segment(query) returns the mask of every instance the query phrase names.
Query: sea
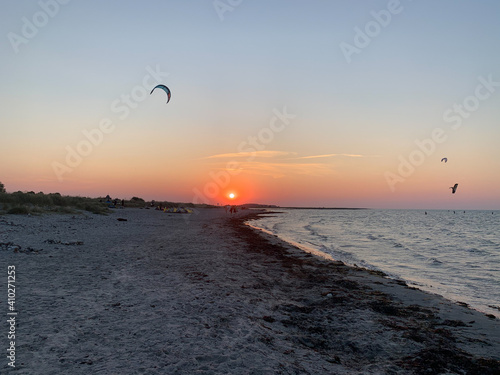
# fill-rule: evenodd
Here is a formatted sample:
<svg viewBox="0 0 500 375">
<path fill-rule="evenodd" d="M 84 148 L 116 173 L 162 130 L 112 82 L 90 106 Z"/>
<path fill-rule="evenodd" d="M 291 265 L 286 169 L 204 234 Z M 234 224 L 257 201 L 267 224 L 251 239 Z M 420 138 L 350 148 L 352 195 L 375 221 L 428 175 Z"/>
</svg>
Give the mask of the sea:
<svg viewBox="0 0 500 375">
<path fill-rule="evenodd" d="M 348 264 L 384 272 L 388 277 L 406 281 L 408 285 L 440 295 L 452 301 L 466 303 L 472 308 L 500 318 L 500 211 L 470 210 L 391 210 L 369 209 L 274 209 L 272 213 L 248 224 L 273 234 L 286 241 L 307 251 L 320 252 Z"/>
</svg>

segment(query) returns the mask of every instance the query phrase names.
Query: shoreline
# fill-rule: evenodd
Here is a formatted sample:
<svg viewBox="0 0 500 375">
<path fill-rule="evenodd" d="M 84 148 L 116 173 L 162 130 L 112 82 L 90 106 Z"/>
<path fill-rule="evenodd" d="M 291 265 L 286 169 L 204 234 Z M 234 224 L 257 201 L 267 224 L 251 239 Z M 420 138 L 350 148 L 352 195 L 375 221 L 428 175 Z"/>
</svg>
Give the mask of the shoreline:
<svg viewBox="0 0 500 375">
<path fill-rule="evenodd" d="M 14 374 L 107 373 L 248 374 L 304 373 L 367 374 L 435 374 L 462 370 L 472 374 L 496 374 L 500 369 L 500 322 L 436 296 L 408 287 L 373 272 L 318 258 L 269 235 L 263 235 L 243 223 L 259 213 L 241 211 L 231 217 L 221 209 L 203 209 L 186 221 L 183 214 L 167 214 L 153 210 L 123 209 L 106 216 L 84 214 L 80 215 L 4 216 L 0 219 L 1 268 L 16 264 L 18 290 L 16 301 L 19 317 L 16 328 L 16 369 L 8 368 L 4 358 L 1 367 Z"/>
<path fill-rule="evenodd" d="M 479 313 L 484 315 L 489 318 L 498 320 L 499 318 L 484 311 L 479 310 L 468 304 L 463 302 L 450 299 L 437 293 L 419 288 L 417 284 L 413 285 L 409 285 L 410 281 L 395 277 L 392 276 L 383 271 L 359 266 L 355 264 L 349 264 L 335 258 L 330 254 L 321 251 L 295 242 L 294 241 L 282 238 L 275 234 L 267 230 L 251 224 L 251 221 L 257 221 L 264 215 L 279 213 L 278 211 L 273 211 L 271 212 L 262 212 L 252 214 L 250 218 L 245 221 L 244 224 L 262 236 L 273 242 L 281 243 L 285 247 L 295 248 L 306 253 L 310 254 L 330 262 L 339 263 L 351 268 L 365 271 L 372 274 L 376 274 L 384 278 L 391 280 L 408 288 L 417 290 L 421 292 L 442 298 L 458 306 L 465 307 Z"/>
<path fill-rule="evenodd" d="M 500 327 L 499 320 L 492 315 L 476 310 L 466 304 L 449 300 L 442 296 L 410 286 L 404 281 L 392 278 L 382 272 L 348 265 L 334 259 L 330 255 L 319 252 L 310 251 L 280 238 L 275 234 L 251 225 L 250 221 L 259 219 L 263 215 L 270 214 L 274 212 L 263 212 L 250 215 L 243 221 L 248 228 L 271 243 L 285 249 L 296 259 L 307 259 L 317 266 L 326 263 L 328 267 L 346 267 L 351 275 L 359 274 L 350 280 L 362 281 L 363 287 L 371 289 L 377 294 L 385 295 L 383 303 L 389 302 L 388 306 L 376 311 L 389 316 L 404 316 L 411 317 L 411 310 L 420 311 L 431 312 L 427 318 L 441 320 L 447 328 L 454 327 L 456 336 L 451 341 L 467 343 L 460 348 L 459 344 L 456 349 L 473 352 L 477 355 L 489 356 L 496 361 L 500 361 Z M 469 343 L 482 341 L 477 337 L 487 338 L 491 334 L 491 342 L 483 341 L 486 347 L 491 346 L 490 350 L 484 350 L 483 345 L 466 347 Z M 408 308 L 410 312 L 402 312 L 398 310 Z M 435 321 L 430 325 L 440 326 Z M 377 305 L 379 301 L 375 300 L 373 304 Z M 496 371 L 500 371 L 500 367 L 496 367 Z M 475 330 L 470 328 L 475 324 Z M 464 327 L 463 331 L 457 327 Z M 498 362 L 495 366 L 500 366 Z"/>
<path fill-rule="evenodd" d="M 273 233 L 265 229 L 252 225 L 250 221 L 255 221 L 260 219 L 262 214 L 266 214 L 279 213 L 279 212 L 269 212 L 264 213 L 258 213 L 259 217 L 252 218 L 248 221 L 245 221 L 244 224 L 256 231 L 265 236 L 275 237 L 277 239 L 290 246 L 295 247 L 305 252 L 333 262 L 337 261 L 331 255 L 312 248 L 307 247 L 297 243 L 290 240 L 284 239 Z"/>
<path fill-rule="evenodd" d="M 435 290 L 440 288 L 433 288 L 437 285 L 432 284 L 432 280 L 425 280 L 414 278 L 402 276 L 397 273 L 391 273 L 384 269 L 363 261 L 357 262 L 347 261 L 341 257 L 338 259 L 333 255 L 311 245 L 296 242 L 292 239 L 277 234 L 253 224 L 249 221 L 247 225 L 260 232 L 271 237 L 275 237 L 292 246 L 300 249 L 306 252 L 334 261 L 340 261 L 351 267 L 366 269 L 370 271 L 378 272 L 388 278 L 406 283 L 410 287 L 415 288 L 427 293 L 440 296 L 456 304 L 468 307 L 490 317 L 500 319 L 500 307 L 484 301 L 480 302 L 475 301 L 469 297 L 456 294 L 450 295 Z M 285 212 L 274 210 L 269 210 L 254 218 L 250 221 L 259 220 L 267 215 L 280 214 L 285 214 Z M 482 211 L 489 212 L 488 210 L 480 210 Z"/>
</svg>

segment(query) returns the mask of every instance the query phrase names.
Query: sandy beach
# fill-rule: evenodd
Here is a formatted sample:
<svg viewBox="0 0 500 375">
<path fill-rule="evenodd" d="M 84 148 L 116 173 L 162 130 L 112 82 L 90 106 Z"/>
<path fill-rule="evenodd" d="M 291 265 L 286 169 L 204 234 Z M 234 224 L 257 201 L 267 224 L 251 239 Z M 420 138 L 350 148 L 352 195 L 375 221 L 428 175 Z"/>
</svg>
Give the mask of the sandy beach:
<svg viewBox="0 0 500 375">
<path fill-rule="evenodd" d="M 90 214 L 29 216 L 11 215 L 0 216 L 0 261 L 5 286 L 8 266 L 15 266 L 15 367 L 9 366 L 10 359 L 3 356 L 0 373 L 27 374 L 500 374 L 500 321 L 437 296 L 407 287 L 403 282 L 386 278 L 379 274 L 312 255 L 246 225 L 245 220 L 259 216 L 250 210 L 231 216 L 222 209 L 202 209 L 196 215 L 168 214 L 153 209 L 117 209 L 107 216 Z M 10 346 L 4 322 L 2 348 Z M 2 311 L 4 321 L 8 319 L 8 308 L 4 301 Z M 8 289 L 3 286 L 4 300 Z"/>
</svg>

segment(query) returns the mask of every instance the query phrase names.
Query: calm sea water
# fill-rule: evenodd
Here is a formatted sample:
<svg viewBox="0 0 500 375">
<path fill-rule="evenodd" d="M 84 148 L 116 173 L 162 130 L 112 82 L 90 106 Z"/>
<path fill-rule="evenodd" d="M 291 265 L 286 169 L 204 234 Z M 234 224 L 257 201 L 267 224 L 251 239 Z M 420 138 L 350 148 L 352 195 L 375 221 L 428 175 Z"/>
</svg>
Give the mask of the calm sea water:
<svg viewBox="0 0 500 375">
<path fill-rule="evenodd" d="M 271 232 L 284 240 L 309 249 L 329 254 L 334 258 L 349 264 L 382 271 L 392 277 L 407 281 L 409 285 L 444 296 L 449 299 L 467 303 L 476 309 L 500 317 L 500 211 L 466 211 L 428 210 L 426 215 L 424 210 L 331 210 L 309 209 L 279 209 L 282 213 L 251 222 L 251 225 Z"/>
</svg>

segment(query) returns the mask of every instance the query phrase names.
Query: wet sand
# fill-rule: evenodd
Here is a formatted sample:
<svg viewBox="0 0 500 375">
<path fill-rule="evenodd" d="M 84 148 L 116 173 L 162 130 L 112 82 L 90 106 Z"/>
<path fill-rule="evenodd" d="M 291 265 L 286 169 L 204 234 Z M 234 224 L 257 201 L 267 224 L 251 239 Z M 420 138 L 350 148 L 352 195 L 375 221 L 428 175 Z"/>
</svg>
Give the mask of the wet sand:
<svg viewBox="0 0 500 375">
<path fill-rule="evenodd" d="M 8 264 L 16 266 L 16 368 L 9 367 L 7 357 L 2 360 L 0 372 L 22 374 L 410 374 L 500 374 L 500 321 L 437 296 L 409 288 L 401 282 L 385 278 L 378 274 L 311 255 L 245 225 L 244 221 L 257 215 L 249 211 L 230 216 L 221 209 L 205 209 L 194 215 L 168 214 L 147 209 L 123 209 L 106 216 L 86 214 L 78 215 L 0 216 L 0 265 L 6 280 Z M 1 338 L 4 346 L 8 344 L 7 333 Z M 4 302 L 2 315 L 7 316 L 7 306 Z"/>
</svg>

